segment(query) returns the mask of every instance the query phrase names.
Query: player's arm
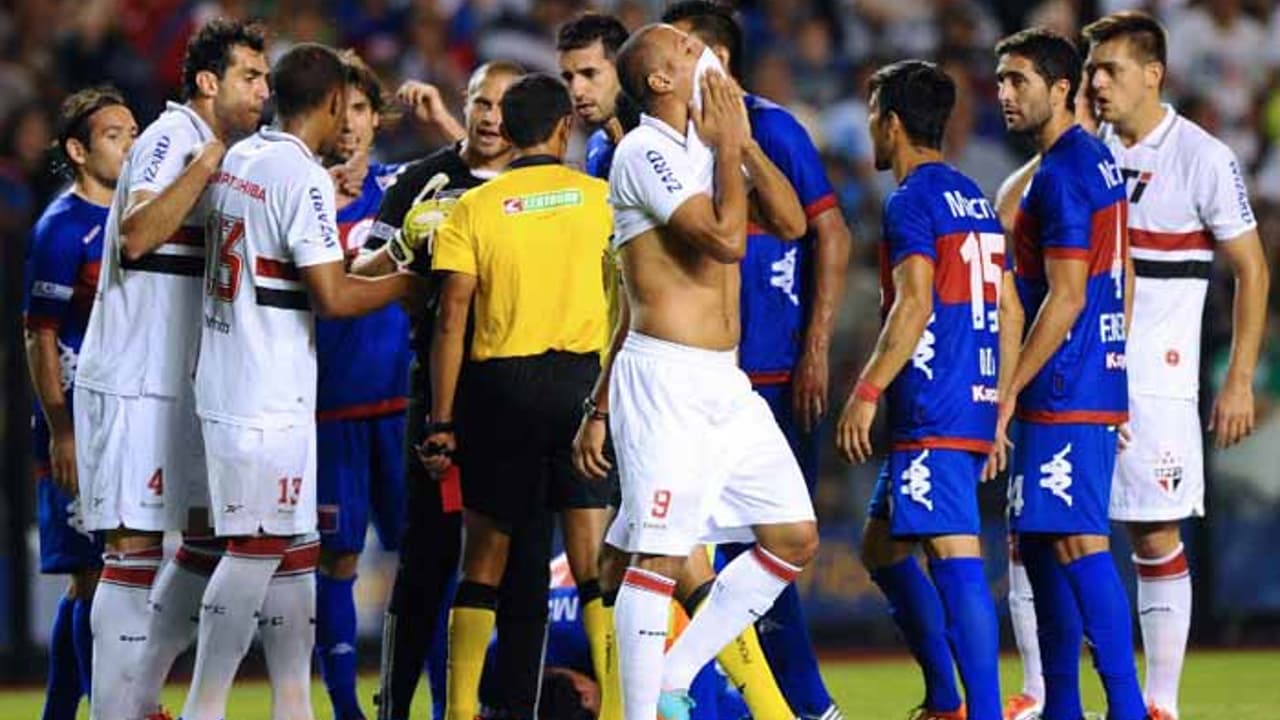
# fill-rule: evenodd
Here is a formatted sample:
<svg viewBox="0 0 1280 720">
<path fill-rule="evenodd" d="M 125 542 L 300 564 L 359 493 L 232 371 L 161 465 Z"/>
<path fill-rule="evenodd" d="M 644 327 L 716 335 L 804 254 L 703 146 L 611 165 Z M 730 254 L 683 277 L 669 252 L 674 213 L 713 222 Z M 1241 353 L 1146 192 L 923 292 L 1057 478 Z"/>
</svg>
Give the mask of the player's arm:
<svg viewBox="0 0 1280 720">
<path fill-rule="evenodd" d="M 612 465 L 604 455 L 604 445 L 608 430 L 609 394 L 609 383 L 614 360 L 626 339 L 630 324 L 629 303 L 625 292 L 619 292 L 619 314 L 610 345 L 602 362 L 602 367 L 589 397 L 595 409 L 592 413 L 586 407 L 573 443 L 573 461 L 576 471 L 589 478 L 604 479 Z"/>
<path fill-rule="evenodd" d="M 749 212 L 754 221 L 775 236 L 785 240 L 797 240 L 803 236 L 807 228 L 807 221 L 796 190 L 786 176 L 771 160 L 757 142 L 749 138 L 743 149 L 744 163 L 754 186 L 749 198 Z"/>
<path fill-rule="evenodd" d="M 460 272 L 449 272 L 443 280 L 429 354 L 429 370 L 431 394 L 430 420 L 433 424 L 454 422 L 455 403 L 457 384 L 464 359 L 466 329 L 472 301 L 477 285 L 477 276 Z M 427 445 L 435 445 L 446 451 L 432 453 L 428 449 L 426 467 L 433 472 L 443 472 L 451 463 L 450 454 L 456 447 L 455 434 L 450 430 L 428 433 Z"/>
<path fill-rule="evenodd" d="M 1039 311 L 1028 332 L 1009 383 L 1009 397 L 1016 397 L 1031 381 L 1061 346 L 1086 304 L 1087 294 L 1088 264 L 1086 260 L 1078 257 L 1051 257 L 1045 257 L 1045 269 L 1048 291 Z"/>
<path fill-rule="evenodd" d="M 346 272 L 342 261 L 316 264 L 300 268 L 301 279 L 308 292 L 312 307 L 319 318 L 330 319 L 357 317 L 381 308 L 406 296 L 413 290 L 416 278 L 409 273 L 393 273 L 374 278 L 354 276 Z"/>
<path fill-rule="evenodd" d="M 204 144 L 191 160 L 171 182 L 158 192 L 146 189 L 141 189 L 130 192 L 120 226 L 123 255 L 131 260 L 135 260 L 149 253 L 172 237 L 199 199 L 209 180 L 218 169 L 227 147 L 219 140 L 213 139 Z"/>
<path fill-rule="evenodd" d="M 1010 235 L 1013 231 L 1017 212 L 1021 199 L 1036 171 L 1039 167 L 1040 156 L 1036 155 L 1013 173 L 1002 183 L 996 194 L 996 210 L 1002 226 L 1006 234 Z"/>
<path fill-rule="evenodd" d="M 934 265 L 930 258 L 919 254 L 910 254 L 894 266 L 893 273 L 895 298 L 872 354 L 846 404 L 836 431 L 837 447 L 848 462 L 863 462 L 871 457 L 870 429 L 875 416 L 879 392 L 890 384 L 910 359 L 928 323 L 933 310 Z"/>
<path fill-rule="evenodd" d="M 1009 448 L 1011 444 L 1008 438 L 1008 424 L 1011 419 L 1017 396 L 1011 393 L 1013 376 L 1020 352 L 1025 325 L 1025 312 L 1016 290 L 1013 273 L 1007 270 L 1003 275 L 998 311 L 999 332 L 998 417 L 993 449 L 984 473 L 984 479 L 991 480 L 1006 467 Z"/>
<path fill-rule="evenodd" d="M 455 119 L 445 104 L 438 87 L 432 84 L 418 81 L 405 81 L 395 93 L 398 100 L 413 111 L 416 118 L 424 124 L 435 128 L 450 142 L 462 141 L 466 135 L 465 127 Z"/>
<path fill-rule="evenodd" d="M 803 335 L 801 356 L 793 376 L 793 411 L 805 432 L 811 432 L 826 412 L 829 382 L 828 357 L 836 316 L 844 294 L 852 243 L 851 234 L 838 206 L 829 208 L 816 215 L 811 222 L 815 235 L 814 250 L 813 289 L 808 316 Z"/>
<path fill-rule="evenodd" d="M 72 496 L 77 495 L 77 474 L 73 424 L 62 384 L 62 372 L 56 327 L 41 326 L 28 331 L 26 349 L 34 391 L 40 403 L 51 433 L 50 460 L 53 479 L 63 491 Z"/>
<path fill-rule="evenodd" d="M 713 71 L 705 74 L 702 80 L 704 101 L 701 112 L 693 112 L 696 131 L 715 151 L 715 185 L 719 195 L 714 200 L 706 194 L 696 194 L 683 201 L 670 216 L 666 226 L 678 237 L 719 262 L 727 264 L 739 262 L 746 254 L 747 185 L 741 171 L 744 146 L 749 136 L 741 106 L 741 95 L 730 86 L 722 74 Z"/>
<path fill-rule="evenodd" d="M 1266 328 L 1267 300 L 1269 289 L 1269 270 L 1258 232 L 1255 228 L 1219 246 L 1235 278 L 1235 291 L 1233 305 L 1233 338 L 1225 382 L 1215 402 L 1208 429 L 1216 435 L 1215 445 L 1219 448 L 1230 447 L 1253 432 L 1255 420 L 1252 382 Z"/>
</svg>

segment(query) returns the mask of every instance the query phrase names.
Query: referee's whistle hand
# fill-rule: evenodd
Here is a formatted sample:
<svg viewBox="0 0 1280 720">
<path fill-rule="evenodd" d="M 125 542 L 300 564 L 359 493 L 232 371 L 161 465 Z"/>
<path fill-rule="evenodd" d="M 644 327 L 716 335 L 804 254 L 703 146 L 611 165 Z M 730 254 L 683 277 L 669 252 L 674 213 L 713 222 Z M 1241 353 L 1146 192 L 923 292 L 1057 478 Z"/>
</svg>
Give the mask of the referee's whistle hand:
<svg viewBox="0 0 1280 720">
<path fill-rule="evenodd" d="M 605 455 L 604 448 L 608 425 L 603 420 L 583 417 L 573 442 L 572 453 L 573 464 L 577 472 L 588 479 L 600 480 L 607 477 L 611 464 Z"/>
<path fill-rule="evenodd" d="M 424 467 L 431 473 L 435 475 L 442 474 L 452 463 L 452 456 L 457 447 L 456 438 L 452 432 L 440 432 L 428 435 L 424 441 L 417 447 L 417 454 Z"/>
</svg>

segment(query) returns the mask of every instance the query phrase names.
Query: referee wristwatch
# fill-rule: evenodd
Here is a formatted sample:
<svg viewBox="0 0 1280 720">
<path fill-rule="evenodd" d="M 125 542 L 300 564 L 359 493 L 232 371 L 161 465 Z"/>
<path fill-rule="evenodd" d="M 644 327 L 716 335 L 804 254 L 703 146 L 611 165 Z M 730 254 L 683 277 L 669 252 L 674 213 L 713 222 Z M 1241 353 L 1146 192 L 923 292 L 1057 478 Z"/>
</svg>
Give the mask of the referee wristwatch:
<svg viewBox="0 0 1280 720">
<path fill-rule="evenodd" d="M 583 402 L 583 413 L 585 418 L 594 421 L 607 421 L 609 416 L 607 411 L 601 409 L 593 397 L 588 396 Z"/>
</svg>

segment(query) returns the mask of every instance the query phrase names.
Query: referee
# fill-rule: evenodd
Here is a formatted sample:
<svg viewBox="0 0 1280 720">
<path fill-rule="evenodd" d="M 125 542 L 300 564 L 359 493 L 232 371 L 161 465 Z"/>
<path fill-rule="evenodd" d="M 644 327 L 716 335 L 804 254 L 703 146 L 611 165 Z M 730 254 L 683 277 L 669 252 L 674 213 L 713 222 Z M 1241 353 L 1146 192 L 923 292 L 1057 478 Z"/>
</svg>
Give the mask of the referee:
<svg viewBox="0 0 1280 720">
<path fill-rule="evenodd" d="M 514 159 L 502 175 L 463 195 L 435 236 L 433 270 L 444 275 L 430 355 L 432 411 L 427 440 L 430 470 L 445 473 L 456 448 L 461 466 L 465 529 L 461 579 L 450 616 L 446 720 L 472 720 L 477 714 L 479 681 L 513 534 L 544 507 L 561 512 L 567 549 L 584 606 L 592 604 L 597 612 L 583 612 L 596 656 L 603 658 L 605 624 L 594 567 L 608 507 L 616 492 L 609 484 L 583 480 L 573 471 L 570 448 L 580 417 L 580 401 L 591 392 L 608 331 L 603 269 L 612 222 L 605 183 L 563 166 L 574 110 L 564 84 L 549 75 L 534 74 L 513 82 L 502 99 L 503 133 L 515 148 Z M 455 401 L 472 301 L 476 312 L 465 386 L 455 416 Z"/>
</svg>

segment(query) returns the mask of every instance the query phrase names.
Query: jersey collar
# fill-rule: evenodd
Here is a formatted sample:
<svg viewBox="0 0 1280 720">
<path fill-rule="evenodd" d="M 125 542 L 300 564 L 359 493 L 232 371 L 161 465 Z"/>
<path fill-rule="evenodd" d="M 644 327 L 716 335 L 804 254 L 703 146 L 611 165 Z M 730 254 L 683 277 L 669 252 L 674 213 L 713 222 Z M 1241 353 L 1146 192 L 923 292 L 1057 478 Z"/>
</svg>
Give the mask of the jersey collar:
<svg viewBox="0 0 1280 720">
<path fill-rule="evenodd" d="M 1170 134 L 1177 115 L 1176 111 L 1169 104 L 1162 104 L 1165 114 L 1162 120 L 1145 136 L 1138 143 L 1153 148 L 1159 148 Z"/>
<path fill-rule="evenodd" d="M 510 162 L 508 166 L 509 170 L 527 167 L 547 165 L 558 165 L 562 162 L 551 154 L 536 154 L 520 157 Z"/>
<path fill-rule="evenodd" d="M 685 133 L 681 133 L 661 119 L 642 113 L 640 117 L 640 124 L 651 127 L 683 148 L 688 149 L 688 135 L 695 132 L 692 121 L 690 120 Z"/>
<path fill-rule="evenodd" d="M 290 133 L 270 127 L 265 126 L 259 129 L 259 136 L 267 141 L 274 142 L 286 142 L 294 144 L 309 159 L 315 161 L 317 160 L 314 154 L 301 139 Z"/>
<path fill-rule="evenodd" d="M 195 127 L 200 137 L 201 141 L 207 141 L 213 138 L 214 134 L 212 130 L 202 117 L 187 105 L 168 101 L 166 104 L 166 111 L 176 112 L 185 116 Z"/>
</svg>

